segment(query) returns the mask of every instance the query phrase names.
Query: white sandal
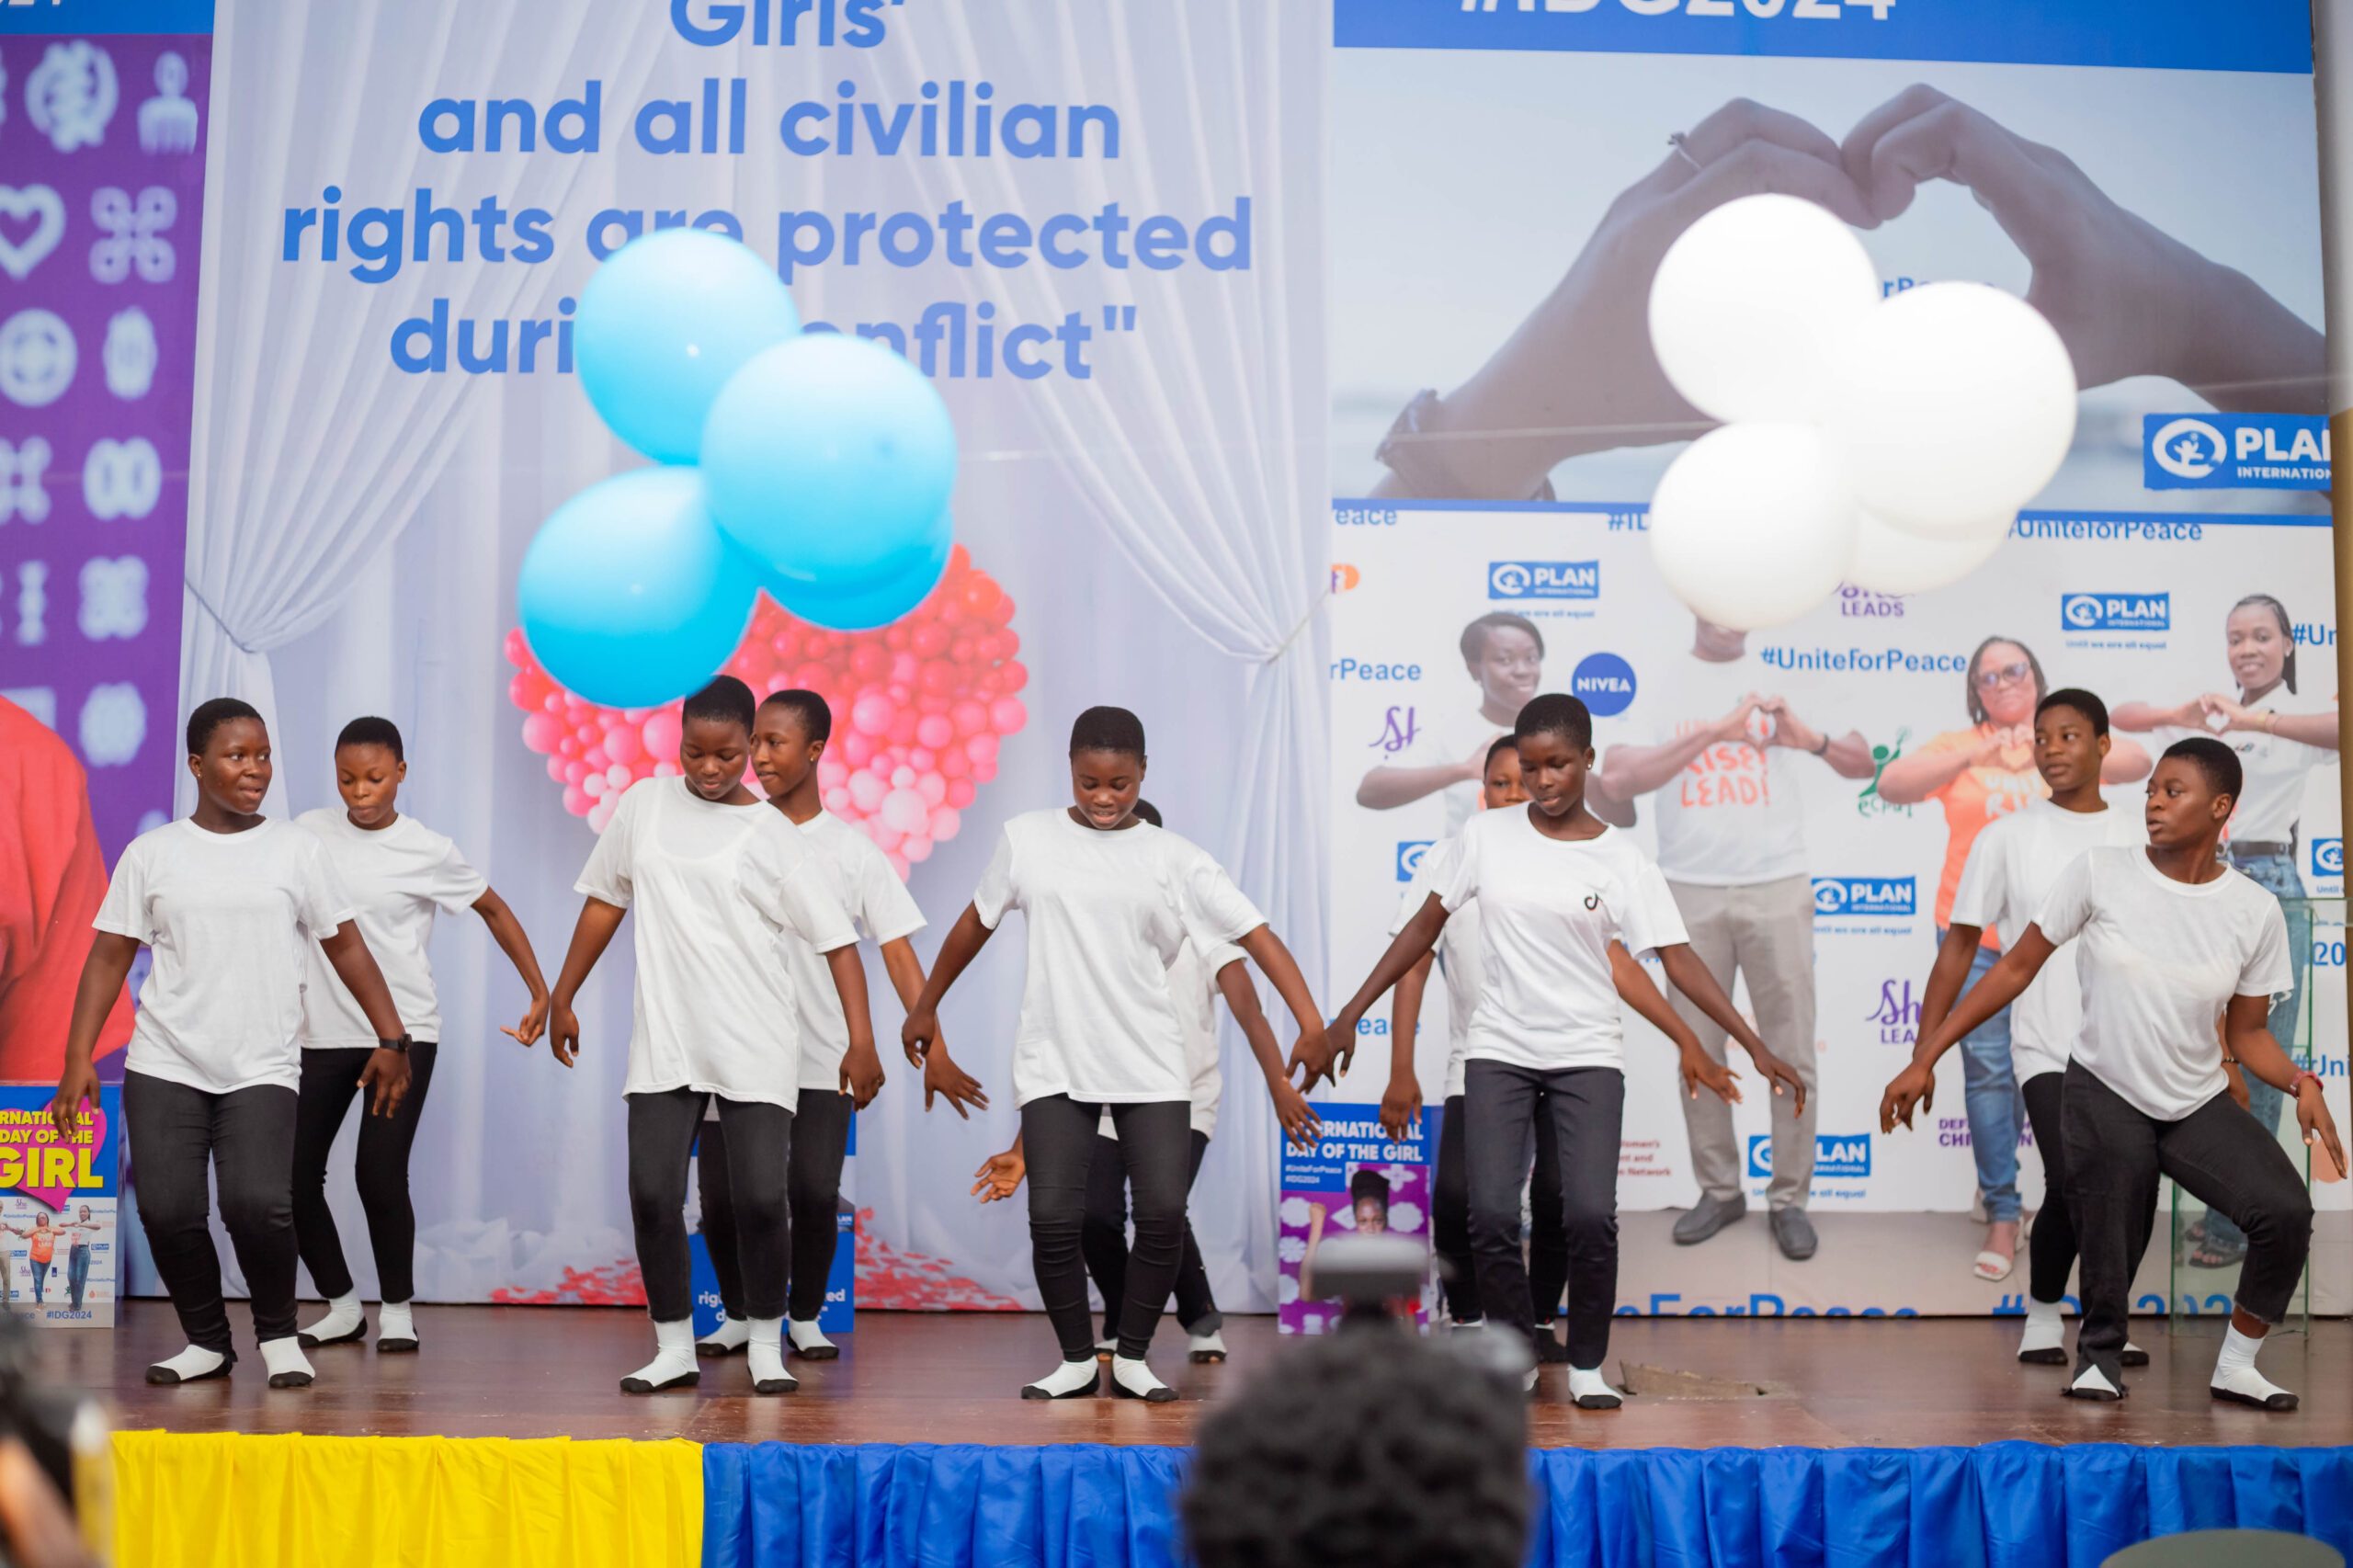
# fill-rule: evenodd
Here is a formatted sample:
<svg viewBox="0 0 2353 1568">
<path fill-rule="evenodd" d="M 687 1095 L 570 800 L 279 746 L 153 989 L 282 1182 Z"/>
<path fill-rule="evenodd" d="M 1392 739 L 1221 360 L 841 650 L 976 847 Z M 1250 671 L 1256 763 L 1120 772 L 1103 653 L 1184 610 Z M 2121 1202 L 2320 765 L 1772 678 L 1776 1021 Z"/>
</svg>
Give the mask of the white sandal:
<svg viewBox="0 0 2353 1568">
<path fill-rule="evenodd" d="M 1973 1259 L 1972 1270 L 1976 1277 L 1987 1282 L 2000 1282 L 2009 1278 L 2015 1269 L 2016 1260 L 2014 1255 L 2008 1256 L 1990 1251 L 1980 1251 Z"/>
</svg>

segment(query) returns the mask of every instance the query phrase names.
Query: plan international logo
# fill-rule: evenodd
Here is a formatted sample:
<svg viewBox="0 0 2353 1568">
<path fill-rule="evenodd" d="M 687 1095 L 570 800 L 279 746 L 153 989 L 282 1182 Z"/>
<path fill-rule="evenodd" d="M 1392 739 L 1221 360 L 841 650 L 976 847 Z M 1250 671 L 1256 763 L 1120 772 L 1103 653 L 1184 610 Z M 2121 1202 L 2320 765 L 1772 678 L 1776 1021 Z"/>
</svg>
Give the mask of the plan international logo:
<svg viewBox="0 0 2353 1568">
<path fill-rule="evenodd" d="M 1868 1133 L 1847 1135 L 1818 1134 L 1813 1176 L 1816 1180 L 1861 1179 L 1871 1176 L 1871 1139 Z M 1772 1138 L 1768 1135 L 1751 1135 L 1747 1142 L 1747 1175 L 1756 1180 L 1772 1176 Z"/>
<path fill-rule="evenodd" d="M 1916 914 L 1915 881 L 1910 877 L 1814 877 L 1812 881 L 1815 914 L 1818 918 L 1869 918 L 1889 916 L 1909 917 Z"/>
<path fill-rule="evenodd" d="M 1395 880 L 1400 883 L 1410 883 L 1418 873 L 1427 853 L 1432 846 L 1432 841 L 1401 841 L 1396 845 L 1395 860 Z"/>
<path fill-rule="evenodd" d="M 2073 632 L 2125 632 L 2161 631 L 2170 630 L 2170 593 L 2135 594 L 2071 593 L 2063 595 L 2061 608 L 2063 630 Z"/>
<path fill-rule="evenodd" d="M 2324 490 L 2331 484 L 2330 436 L 2325 421 L 2317 416 L 2259 414 L 2181 415 L 2144 415 L 2144 486 L 2149 489 L 2210 488 Z"/>
<path fill-rule="evenodd" d="M 1594 561 L 1572 562 L 1504 561 L 1491 562 L 1488 574 L 1488 597 L 1497 600 L 1594 600 L 1598 598 L 1598 562 Z"/>
</svg>

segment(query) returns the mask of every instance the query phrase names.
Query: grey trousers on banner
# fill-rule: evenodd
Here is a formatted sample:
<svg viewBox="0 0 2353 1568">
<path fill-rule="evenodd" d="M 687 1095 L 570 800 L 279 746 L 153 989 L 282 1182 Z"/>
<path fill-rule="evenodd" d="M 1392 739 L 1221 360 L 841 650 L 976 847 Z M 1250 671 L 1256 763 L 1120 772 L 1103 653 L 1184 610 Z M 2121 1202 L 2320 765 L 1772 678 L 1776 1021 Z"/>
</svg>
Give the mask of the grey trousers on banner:
<svg viewBox="0 0 2353 1568">
<path fill-rule="evenodd" d="M 1791 1066 L 1807 1086 L 1807 1105 L 1801 1115 L 1790 1095 L 1768 1095 L 1772 1116 L 1772 1174 L 1767 1199 L 1771 1209 L 1806 1207 L 1815 1159 L 1815 1002 L 1813 974 L 1813 903 L 1810 877 L 1797 876 L 1748 886 L 1721 887 L 1669 881 L 1693 949 L 1729 996 L 1733 993 L 1735 971 L 1745 979 L 1758 1029 L 1768 1048 Z M 1688 1131 L 1694 1176 L 1703 1195 L 1726 1200 L 1745 1193 L 1744 1166 L 1730 1107 L 1711 1094 L 1679 1096 Z M 1720 1063 L 1727 1061 L 1728 1035 L 1688 998 L 1669 988 L 1670 1001 L 1710 1056 Z"/>
</svg>

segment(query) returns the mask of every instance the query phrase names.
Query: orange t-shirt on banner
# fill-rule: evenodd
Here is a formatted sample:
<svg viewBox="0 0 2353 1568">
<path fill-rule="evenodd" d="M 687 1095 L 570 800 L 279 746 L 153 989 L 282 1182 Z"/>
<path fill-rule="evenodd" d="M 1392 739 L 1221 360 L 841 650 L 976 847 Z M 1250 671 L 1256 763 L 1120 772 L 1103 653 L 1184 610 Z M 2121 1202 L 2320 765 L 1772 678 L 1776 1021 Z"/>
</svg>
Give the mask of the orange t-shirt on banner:
<svg viewBox="0 0 2353 1568">
<path fill-rule="evenodd" d="M 1939 929 L 1949 926 L 1952 907 L 1968 854 L 1976 837 L 1992 821 L 2019 810 L 2050 793 L 2034 766 L 2030 734 L 2003 748 L 1996 764 L 1968 768 L 1927 798 L 1940 803 L 1947 820 L 1949 838 L 1935 903 L 1935 921 Z M 1943 733 L 1924 744 L 1918 756 L 1972 750 L 1997 732 L 1995 725 L 1982 724 L 1972 729 Z M 1983 934 L 1982 946 L 1999 949 L 2001 942 L 1990 927 Z"/>
<path fill-rule="evenodd" d="M 48 1227 L 36 1227 L 29 1233 L 28 1239 L 30 1261 L 39 1265 L 47 1265 L 52 1261 L 57 1231 Z"/>
<path fill-rule="evenodd" d="M 97 841 L 82 767 L 65 743 L 22 708 L 0 698 L 0 1080 L 54 1081 L 61 1072 L 79 976 L 95 937 L 92 923 L 108 886 L 108 870 Z M 134 1022 L 127 989 L 117 998 L 98 1038 L 98 1055 L 125 1047 Z"/>
</svg>

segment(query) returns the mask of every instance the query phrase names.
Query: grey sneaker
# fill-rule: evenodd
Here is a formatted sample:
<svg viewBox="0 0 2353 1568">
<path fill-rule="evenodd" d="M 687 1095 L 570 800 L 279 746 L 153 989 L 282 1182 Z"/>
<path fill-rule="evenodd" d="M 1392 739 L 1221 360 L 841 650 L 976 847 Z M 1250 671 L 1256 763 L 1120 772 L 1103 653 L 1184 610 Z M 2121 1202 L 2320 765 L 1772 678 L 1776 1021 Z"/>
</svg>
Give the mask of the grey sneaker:
<svg viewBox="0 0 2353 1568">
<path fill-rule="evenodd" d="M 1703 1194 L 1695 1207 L 1677 1220 L 1673 1229 L 1673 1240 L 1678 1245 L 1692 1245 L 1707 1241 L 1725 1227 L 1743 1218 L 1746 1210 L 1745 1197 L 1736 1194 L 1727 1200 Z"/>
<path fill-rule="evenodd" d="M 1811 1258 L 1818 1249 L 1818 1236 L 1803 1210 L 1790 1207 L 1773 1210 L 1769 1219 L 1776 1242 L 1784 1256 L 1793 1261 L 1802 1261 Z"/>
</svg>

